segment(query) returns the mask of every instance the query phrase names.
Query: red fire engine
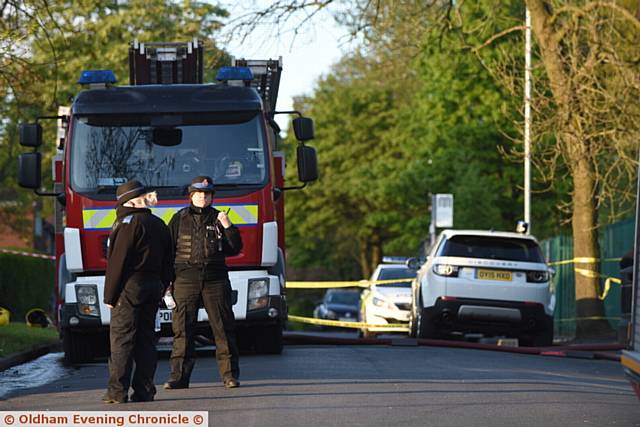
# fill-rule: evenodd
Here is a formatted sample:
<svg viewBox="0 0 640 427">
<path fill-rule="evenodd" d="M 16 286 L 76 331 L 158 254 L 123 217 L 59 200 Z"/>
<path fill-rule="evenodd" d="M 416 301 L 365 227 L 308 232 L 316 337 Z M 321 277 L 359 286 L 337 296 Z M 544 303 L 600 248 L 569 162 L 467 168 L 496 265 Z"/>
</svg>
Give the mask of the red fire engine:
<svg viewBox="0 0 640 427">
<path fill-rule="evenodd" d="M 186 186 L 195 175 L 213 176 L 216 190 L 215 207 L 228 212 L 231 219 L 240 229 L 244 245 L 242 253 L 228 259 L 240 345 L 262 353 L 281 353 L 282 333 L 287 318 L 284 225 L 284 191 L 298 189 L 317 179 L 316 151 L 303 143 L 313 137 L 313 121 L 298 114 L 292 123 L 298 141 L 297 152 L 298 177 L 302 185 L 286 187 L 284 181 L 284 156 L 274 116 L 282 67 L 281 60 L 234 60 L 233 67 L 223 67 L 218 74 L 218 84 L 203 84 L 203 45 L 197 40 L 187 43 L 132 43 L 129 52 L 130 86 L 115 86 L 115 75 L 109 70 L 85 71 L 78 82 L 86 88 L 77 94 L 69 110 L 53 117 L 39 117 L 36 124 L 22 124 L 20 143 L 35 150 L 19 156 L 19 184 L 41 195 L 55 196 L 56 209 L 56 271 L 57 319 L 67 361 L 73 363 L 89 360 L 106 350 L 110 313 L 102 301 L 107 240 L 115 215 L 115 191 L 117 186 L 134 178 L 157 190 L 159 203 L 152 212 L 167 222 L 182 207 L 188 204 Z M 54 187 L 52 192 L 41 192 L 41 157 L 42 129 L 38 120 L 56 118 L 62 127 L 54 163 Z M 158 328 L 163 335 L 170 335 L 171 311 L 162 306 L 158 312 Z M 202 333 L 207 333 L 206 312 L 201 308 L 198 318 Z"/>
</svg>

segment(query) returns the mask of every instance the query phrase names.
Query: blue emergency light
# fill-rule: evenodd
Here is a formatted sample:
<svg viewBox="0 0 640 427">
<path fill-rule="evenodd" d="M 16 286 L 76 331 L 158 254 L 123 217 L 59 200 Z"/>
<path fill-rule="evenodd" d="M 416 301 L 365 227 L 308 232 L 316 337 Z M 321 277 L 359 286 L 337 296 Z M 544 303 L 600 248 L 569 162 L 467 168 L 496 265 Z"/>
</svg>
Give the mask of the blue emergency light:
<svg viewBox="0 0 640 427">
<path fill-rule="evenodd" d="M 253 74 L 249 67 L 221 67 L 218 72 L 215 80 L 222 81 L 239 80 L 247 82 L 253 80 Z"/>
<path fill-rule="evenodd" d="M 82 72 L 80 78 L 78 81 L 79 84 L 113 84 L 117 81 L 115 75 L 112 70 L 86 70 Z"/>
</svg>

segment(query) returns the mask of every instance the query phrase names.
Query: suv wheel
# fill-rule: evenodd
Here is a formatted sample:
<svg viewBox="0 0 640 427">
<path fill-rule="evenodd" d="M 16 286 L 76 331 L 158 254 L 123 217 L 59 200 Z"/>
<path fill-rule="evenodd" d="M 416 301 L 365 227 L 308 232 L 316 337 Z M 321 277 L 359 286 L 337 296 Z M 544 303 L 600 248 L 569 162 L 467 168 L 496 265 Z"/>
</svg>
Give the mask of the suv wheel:
<svg viewBox="0 0 640 427">
<path fill-rule="evenodd" d="M 438 336 L 437 327 L 431 322 L 429 317 L 425 315 L 424 311 L 423 309 L 417 319 L 417 325 L 416 325 L 418 337 L 425 339 L 435 338 Z"/>
<path fill-rule="evenodd" d="M 417 325 L 416 318 L 414 310 L 412 310 L 410 314 L 409 321 L 409 335 L 412 339 L 417 337 Z"/>
</svg>

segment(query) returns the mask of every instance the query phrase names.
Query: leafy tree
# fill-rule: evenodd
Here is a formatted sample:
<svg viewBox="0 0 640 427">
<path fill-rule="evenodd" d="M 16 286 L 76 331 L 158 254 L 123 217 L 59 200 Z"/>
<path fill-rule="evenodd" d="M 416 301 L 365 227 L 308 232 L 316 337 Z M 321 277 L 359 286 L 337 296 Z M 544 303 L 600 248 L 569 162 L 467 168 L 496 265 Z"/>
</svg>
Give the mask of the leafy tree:
<svg viewBox="0 0 640 427">
<path fill-rule="evenodd" d="M 470 51 L 456 56 L 449 55 L 446 48 L 436 46 L 409 54 L 411 48 L 401 44 L 398 49 L 386 48 L 383 44 L 372 47 L 365 53 L 344 59 L 331 74 L 321 80 L 313 95 L 300 105 L 317 123 L 317 145 L 321 166 L 320 185 L 297 194 L 288 195 L 288 239 L 292 263 L 299 265 L 323 263 L 338 274 L 351 261 L 357 260 L 361 277 L 366 277 L 385 254 L 415 255 L 428 234 L 430 193 L 451 192 L 455 197 L 455 223 L 458 228 L 511 229 L 519 218 L 521 166 L 504 158 L 498 148 L 509 150 L 513 145 L 513 124 L 516 117 L 505 94 Z M 553 227 L 552 204 L 547 203 L 546 224 Z M 415 33 L 401 33 L 395 43 Z"/>
<path fill-rule="evenodd" d="M 604 317 L 604 307 L 598 296 L 598 270 L 600 254 L 598 243 L 598 208 L 604 205 L 617 206 L 630 200 L 633 196 L 628 186 L 633 180 L 637 155 L 637 140 L 640 133 L 640 109 L 637 102 L 640 97 L 640 84 L 637 77 L 640 72 L 640 21 L 628 10 L 613 2 L 586 1 L 579 4 L 564 4 L 552 5 L 540 0 L 528 0 L 527 4 L 531 11 L 533 32 L 537 40 L 540 60 L 545 72 L 547 96 L 540 98 L 541 109 L 546 113 L 542 117 L 549 125 L 547 132 L 555 136 L 548 149 L 547 166 L 553 170 L 555 158 L 561 158 L 567 166 L 572 183 L 571 200 L 571 218 L 575 257 L 595 260 L 576 264 L 577 268 L 592 270 L 594 275 L 576 274 L 576 293 L 577 337 L 583 337 L 605 333 L 609 328 L 607 320 L 591 319 Z"/>
<path fill-rule="evenodd" d="M 15 191 L 15 158 L 21 150 L 18 146 L 18 122 L 32 121 L 36 116 L 56 114 L 58 106 L 71 104 L 71 99 L 80 89 L 76 83 L 81 71 L 87 69 L 113 69 L 120 83 L 128 83 L 128 44 L 136 38 L 141 42 L 164 41 L 187 41 L 196 37 L 205 41 L 206 76 L 210 78 L 215 69 L 229 58 L 216 46 L 213 38 L 222 26 L 221 19 L 228 15 L 224 9 L 205 2 L 161 0 L 116 2 L 100 0 L 74 1 L 58 1 L 29 0 L 20 2 L 4 1 L 0 12 L 0 94 L 4 119 L 0 125 L 0 185 L 11 190 L 13 194 L 19 194 L 23 202 L 27 202 L 26 191 Z M 45 120 L 45 141 L 54 141 L 54 123 Z M 42 165 L 47 169 L 51 163 L 47 159 L 54 151 L 54 144 L 47 143 L 44 148 L 45 160 Z M 51 174 L 45 170 L 42 175 L 47 178 Z"/>
<path fill-rule="evenodd" d="M 576 257 L 590 261 L 578 263 L 577 268 L 593 270 L 590 275 L 578 275 L 576 279 L 577 337 L 605 334 L 609 326 L 602 320 L 603 306 L 597 297 L 599 249 L 597 243 L 598 218 L 603 210 L 615 217 L 633 205 L 633 178 L 637 164 L 637 138 L 640 124 L 638 103 L 640 86 L 637 78 L 639 70 L 640 6 L 632 1 L 605 1 L 525 0 L 531 13 L 532 29 L 536 44 L 534 52 L 535 93 L 534 122 L 537 127 L 534 135 L 533 156 L 538 172 L 559 195 L 568 190 L 569 198 L 560 205 L 569 211 Z M 353 28 L 354 33 L 376 34 L 376 29 L 395 24 L 389 17 L 406 4 L 423 11 L 422 17 L 434 36 L 425 40 L 431 43 L 448 39 L 459 41 L 452 53 L 465 49 L 475 52 L 500 83 L 514 96 L 521 97 L 521 63 L 500 46 L 506 40 L 521 40 L 524 14 L 523 3 L 507 0 L 500 2 L 405 2 L 390 0 L 373 2 L 362 0 L 327 0 L 315 2 L 293 2 L 289 0 L 276 0 L 263 13 L 262 17 L 273 19 L 279 27 L 302 12 L 307 19 L 297 21 L 297 29 L 320 10 L 330 8 Z M 245 21 L 255 26 L 256 19 Z"/>
<path fill-rule="evenodd" d="M 393 165 L 399 161 L 402 153 L 385 139 L 384 135 L 393 124 L 394 101 L 389 89 L 382 84 L 371 85 L 372 77 L 362 57 L 347 58 L 334 68 L 334 72 L 320 82 L 312 100 L 304 100 L 308 107 L 306 113 L 316 119 L 316 146 L 321 155 L 321 177 L 318 183 L 304 192 L 287 195 L 287 209 L 291 233 L 288 238 L 290 244 L 299 242 L 301 246 L 291 250 L 297 254 L 309 249 L 314 254 L 318 253 L 311 247 L 319 247 L 324 259 L 344 265 L 355 262 L 360 268 L 360 274 L 368 276 L 381 258 L 384 244 L 395 236 L 390 225 L 400 219 L 398 211 L 384 196 L 386 182 Z"/>
</svg>

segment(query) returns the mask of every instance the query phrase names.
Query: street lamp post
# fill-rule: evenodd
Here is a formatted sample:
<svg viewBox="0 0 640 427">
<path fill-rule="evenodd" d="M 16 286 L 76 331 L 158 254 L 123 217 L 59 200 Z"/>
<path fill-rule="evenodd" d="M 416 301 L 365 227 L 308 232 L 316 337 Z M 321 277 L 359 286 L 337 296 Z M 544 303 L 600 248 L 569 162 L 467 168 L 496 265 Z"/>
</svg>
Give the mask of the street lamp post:
<svg viewBox="0 0 640 427">
<path fill-rule="evenodd" d="M 531 119 L 530 112 L 531 82 L 531 19 L 528 7 L 527 6 L 525 21 L 526 21 L 525 30 L 525 71 L 524 104 L 524 194 L 524 220 L 528 225 L 528 233 L 531 229 L 530 200 L 531 187 L 530 176 L 530 123 Z"/>
</svg>

